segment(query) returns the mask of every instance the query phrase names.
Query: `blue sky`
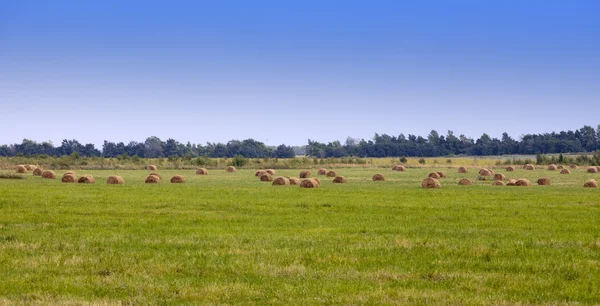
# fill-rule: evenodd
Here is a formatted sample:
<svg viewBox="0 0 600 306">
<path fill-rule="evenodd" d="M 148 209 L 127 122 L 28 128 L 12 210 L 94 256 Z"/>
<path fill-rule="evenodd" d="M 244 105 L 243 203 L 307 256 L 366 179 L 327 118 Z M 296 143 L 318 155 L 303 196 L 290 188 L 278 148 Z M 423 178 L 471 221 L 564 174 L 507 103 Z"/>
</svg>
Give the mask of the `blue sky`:
<svg viewBox="0 0 600 306">
<path fill-rule="evenodd" d="M 321 141 L 345 140 L 347 136 L 369 139 L 376 133 L 426 135 L 434 128 L 443 135 L 448 130 L 476 138 L 484 132 L 499 138 L 504 131 L 517 139 L 521 134 L 569 130 L 600 123 L 597 113 L 600 94 L 600 1 L 231 1 L 14 1 L 0 1 L 0 122 L 15 129 L 0 131 L 0 144 L 19 142 L 24 138 L 59 143 L 63 138 L 101 145 L 103 141 L 142 141 L 149 136 L 201 143 L 251 138 L 271 144 L 303 145 L 310 139 Z"/>
</svg>

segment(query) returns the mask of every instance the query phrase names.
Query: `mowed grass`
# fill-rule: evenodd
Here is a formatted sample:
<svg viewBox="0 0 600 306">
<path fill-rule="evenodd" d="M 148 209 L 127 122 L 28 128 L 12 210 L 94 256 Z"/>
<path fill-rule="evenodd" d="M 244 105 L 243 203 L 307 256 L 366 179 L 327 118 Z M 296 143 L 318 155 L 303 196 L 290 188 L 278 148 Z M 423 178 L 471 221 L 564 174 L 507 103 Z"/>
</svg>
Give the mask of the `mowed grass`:
<svg viewBox="0 0 600 306">
<path fill-rule="evenodd" d="M 600 189 L 583 189 L 583 183 L 589 178 L 600 179 L 600 174 L 589 174 L 580 168 L 568 176 L 544 170 L 507 172 L 499 170 L 510 178 L 551 178 L 552 186 L 514 187 L 490 186 L 491 182 L 477 182 L 477 169 L 459 175 L 455 169 L 446 169 L 448 178 L 441 179 L 442 189 L 422 189 L 419 182 L 435 169 L 410 169 L 404 173 L 384 169 L 335 169 L 349 179 L 347 184 L 335 184 L 323 176 L 321 189 L 303 189 L 296 186 L 274 186 L 257 180 L 253 171 L 241 170 L 235 174 L 213 169 L 208 176 L 196 176 L 193 171 L 159 171 L 163 177 L 162 185 L 143 184 L 149 171 L 76 171 L 78 175 L 90 173 L 97 178 L 94 185 L 60 183 L 62 171 L 56 171 L 59 179 L 47 180 L 31 176 L 24 180 L 0 180 L 0 303 L 99 303 L 322 304 L 527 304 L 600 303 Z M 106 178 L 112 174 L 122 175 L 126 185 L 106 185 Z M 168 179 L 177 173 L 187 177 L 186 184 L 171 184 Z M 474 186 L 457 186 L 460 178 L 473 178 Z M 385 174 L 386 182 L 373 182 L 370 177 L 376 173 Z M 277 174 L 297 176 L 300 170 L 279 170 Z"/>
</svg>

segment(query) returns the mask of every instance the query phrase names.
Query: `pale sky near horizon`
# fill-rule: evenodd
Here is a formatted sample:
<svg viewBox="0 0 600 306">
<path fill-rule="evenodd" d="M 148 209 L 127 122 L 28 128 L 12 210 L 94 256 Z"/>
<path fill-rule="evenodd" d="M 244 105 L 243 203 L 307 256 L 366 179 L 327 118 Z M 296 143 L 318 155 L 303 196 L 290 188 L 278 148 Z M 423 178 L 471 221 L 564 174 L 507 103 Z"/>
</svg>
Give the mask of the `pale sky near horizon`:
<svg viewBox="0 0 600 306">
<path fill-rule="evenodd" d="M 309 139 L 327 142 L 351 137 L 371 139 L 375 133 L 428 135 L 433 128 L 443 135 L 449 130 L 477 139 L 484 132 L 499 138 L 504 131 L 516 139 L 522 134 L 572 130 L 600 124 L 597 113 L 600 94 L 600 1 L 476 1 L 472 0 L 398 1 L 55 1 L 0 1 L 0 144 L 20 143 L 23 138 L 60 144 L 63 138 L 101 146 L 104 139 L 116 142 L 143 141 L 148 137 L 173 138 L 181 142 L 204 143 L 251 138 L 271 144 L 305 145 Z"/>
</svg>

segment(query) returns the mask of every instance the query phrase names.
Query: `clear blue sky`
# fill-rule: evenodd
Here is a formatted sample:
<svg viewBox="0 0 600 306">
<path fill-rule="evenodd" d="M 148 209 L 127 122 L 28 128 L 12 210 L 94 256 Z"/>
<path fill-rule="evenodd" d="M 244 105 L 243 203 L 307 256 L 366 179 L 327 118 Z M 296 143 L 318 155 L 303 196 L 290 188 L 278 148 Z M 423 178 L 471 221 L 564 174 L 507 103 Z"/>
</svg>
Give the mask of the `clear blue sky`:
<svg viewBox="0 0 600 306">
<path fill-rule="evenodd" d="M 347 136 L 369 139 L 376 133 L 427 135 L 433 128 L 443 135 L 448 130 L 476 138 L 484 132 L 499 138 L 504 130 L 517 139 L 522 134 L 578 129 L 585 124 L 596 126 L 600 121 L 600 1 L 451 1 L 46 1 L 0 0 L 0 144 L 19 142 L 24 138 L 59 143 L 64 138 L 101 146 L 102 141 L 142 141 L 149 136 L 201 143 L 251 138 L 271 144 L 303 145 L 310 139 L 321 141 L 345 140 Z"/>
</svg>

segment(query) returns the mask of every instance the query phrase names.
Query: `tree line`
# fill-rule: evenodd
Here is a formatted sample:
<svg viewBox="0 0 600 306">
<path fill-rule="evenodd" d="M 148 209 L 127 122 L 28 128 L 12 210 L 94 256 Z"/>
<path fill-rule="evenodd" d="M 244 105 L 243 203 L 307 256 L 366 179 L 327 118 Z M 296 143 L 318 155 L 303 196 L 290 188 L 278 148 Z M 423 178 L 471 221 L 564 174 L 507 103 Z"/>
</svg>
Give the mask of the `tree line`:
<svg viewBox="0 0 600 306">
<path fill-rule="evenodd" d="M 56 147 L 50 142 L 41 142 L 25 139 L 20 144 L 0 145 L 0 156 L 22 156 L 43 155 L 54 156 L 75 155 L 88 157 L 101 156 L 109 158 L 123 156 L 136 156 L 144 158 L 177 157 L 197 157 L 230 158 L 236 156 L 242 156 L 248 158 L 289 158 L 301 155 L 323 158 L 356 157 L 426 157 L 460 155 L 471 155 L 475 156 L 492 155 L 521 154 L 529 155 L 536 154 L 590 152 L 600 149 L 600 124 L 596 129 L 587 125 L 578 130 L 539 134 L 525 134 L 517 141 L 504 132 L 500 139 L 491 137 L 485 133 L 476 140 L 462 135 L 456 137 L 453 131 L 448 131 L 446 135 L 441 135 L 433 129 L 426 138 L 410 134 L 394 136 L 383 134 L 376 134 L 371 140 L 347 138 L 344 144 L 339 141 L 323 143 L 308 139 L 308 145 L 302 147 L 282 145 L 272 147 L 254 139 L 232 140 L 226 143 L 208 143 L 204 145 L 179 142 L 173 139 L 162 140 L 156 136 L 149 137 L 143 142 L 132 141 L 128 143 L 104 141 L 101 149 L 96 148 L 94 144 L 82 144 L 76 140 L 63 140 L 60 146 Z"/>
</svg>

